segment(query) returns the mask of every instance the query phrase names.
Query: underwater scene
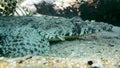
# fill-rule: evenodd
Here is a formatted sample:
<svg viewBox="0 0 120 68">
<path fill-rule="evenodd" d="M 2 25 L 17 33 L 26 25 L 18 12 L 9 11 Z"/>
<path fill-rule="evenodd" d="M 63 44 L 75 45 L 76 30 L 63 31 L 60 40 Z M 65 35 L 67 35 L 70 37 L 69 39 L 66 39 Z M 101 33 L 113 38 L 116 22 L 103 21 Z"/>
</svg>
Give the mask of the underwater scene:
<svg viewBox="0 0 120 68">
<path fill-rule="evenodd" d="M 120 68 L 120 1 L 118 0 L 0 0 L 0 68 Z"/>
</svg>

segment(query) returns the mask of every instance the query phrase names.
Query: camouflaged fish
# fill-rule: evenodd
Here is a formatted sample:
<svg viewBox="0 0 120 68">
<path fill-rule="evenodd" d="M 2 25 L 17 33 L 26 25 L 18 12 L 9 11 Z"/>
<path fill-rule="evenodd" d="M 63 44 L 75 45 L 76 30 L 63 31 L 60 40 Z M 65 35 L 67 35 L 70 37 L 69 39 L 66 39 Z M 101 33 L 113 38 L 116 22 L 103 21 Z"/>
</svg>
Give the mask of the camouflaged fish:
<svg viewBox="0 0 120 68">
<path fill-rule="evenodd" d="M 37 17 L 31 16 L 33 17 L 0 17 L 0 53 L 1 51 L 0 56 L 11 57 L 20 57 L 28 55 L 48 55 L 50 48 L 50 44 L 49 42 L 59 41 L 63 41 L 67 39 L 71 39 L 79 37 L 83 35 L 91 34 L 92 33 L 96 33 L 102 31 L 111 31 L 112 29 L 112 25 L 107 24 L 107 23 L 91 21 L 84 21 L 80 18 L 76 17 L 69 19 L 68 19 L 61 17 L 45 16 L 41 16 Z"/>
</svg>

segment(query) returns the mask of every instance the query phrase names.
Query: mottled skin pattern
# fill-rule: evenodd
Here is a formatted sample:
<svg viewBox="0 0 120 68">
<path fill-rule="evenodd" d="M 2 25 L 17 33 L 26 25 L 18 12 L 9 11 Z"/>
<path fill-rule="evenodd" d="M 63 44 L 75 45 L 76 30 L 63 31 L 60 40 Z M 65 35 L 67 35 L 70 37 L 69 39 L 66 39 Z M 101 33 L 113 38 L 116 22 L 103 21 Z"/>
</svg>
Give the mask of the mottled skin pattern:
<svg viewBox="0 0 120 68">
<path fill-rule="evenodd" d="M 64 18 L 60 17 L 45 16 L 42 16 L 38 17 L 1 17 L 0 20 L 0 38 L 1 36 L 0 43 L 0 49 L 1 51 L 0 56 L 13 57 L 17 57 L 29 55 L 48 55 L 49 51 L 50 45 L 48 40 L 58 38 L 58 39 L 63 40 L 65 36 L 85 35 L 88 34 L 99 32 L 104 30 L 109 31 L 112 29 L 112 25 L 109 25 L 101 22 L 97 22 L 91 21 L 93 22 L 87 21 L 83 21 L 79 18 L 76 17 L 69 19 Z"/>
<path fill-rule="evenodd" d="M 2 15 L 6 16 L 4 15 L 10 16 L 8 15 L 13 15 L 13 14 L 15 11 L 16 6 L 17 2 L 17 0 L 1 0 L 3 1 L 0 0 L 0 17 Z"/>
</svg>

